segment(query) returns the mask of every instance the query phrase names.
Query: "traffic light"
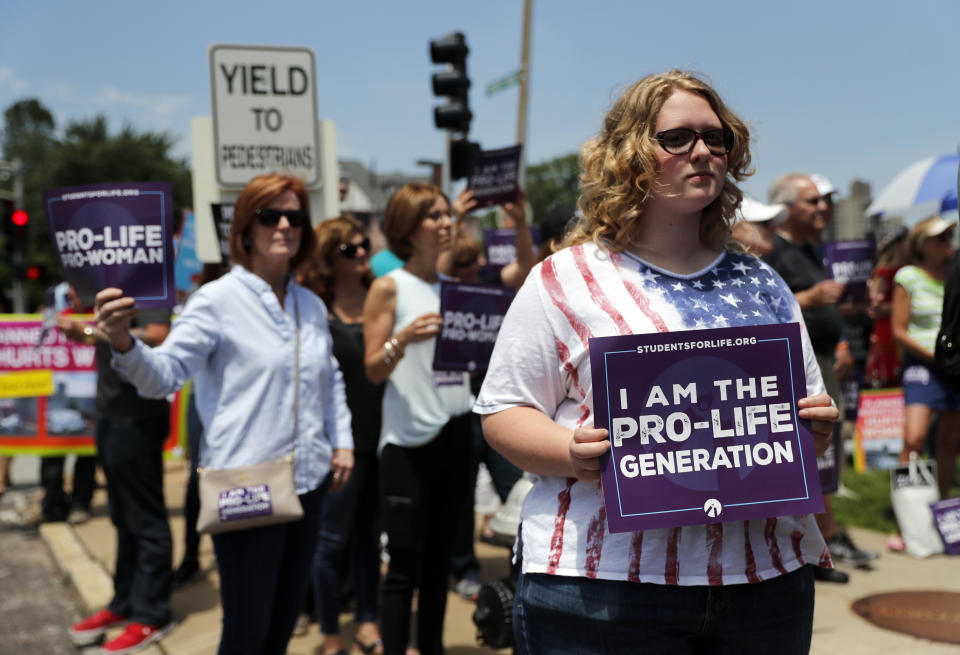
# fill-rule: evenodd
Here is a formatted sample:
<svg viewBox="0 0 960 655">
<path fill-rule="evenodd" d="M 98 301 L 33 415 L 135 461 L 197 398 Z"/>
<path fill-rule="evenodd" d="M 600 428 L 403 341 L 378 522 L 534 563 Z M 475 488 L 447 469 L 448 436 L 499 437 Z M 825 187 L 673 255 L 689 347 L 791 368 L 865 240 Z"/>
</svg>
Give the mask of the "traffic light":
<svg viewBox="0 0 960 655">
<path fill-rule="evenodd" d="M 9 199 L 3 199 L 3 219 L 4 231 L 6 238 L 6 247 L 8 252 L 25 248 L 27 240 L 27 228 L 29 220 L 29 215 L 24 209 L 14 209 L 14 202 Z"/>
<path fill-rule="evenodd" d="M 466 138 L 463 138 L 450 141 L 450 178 L 455 180 L 464 178 L 468 176 L 470 161 L 475 152 L 480 151 L 480 144 L 475 142 L 470 141 Z"/>
<path fill-rule="evenodd" d="M 0 198 L 0 221 L 2 221 L 2 227 L 4 238 L 4 247 L 7 252 L 12 252 L 14 244 L 15 226 L 13 221 L 14 207 L 13 199 Z"/>
<path fill-rule="evenodd" d="M 473 115 L 469 107 L 468 91 L 470 87 L 470 81 L 467 75 L 466 59 L 469 52 L 464 35 L 459 31 L 429 42 L 431 61 L 436 64 L 448 64 L 448 69 L 433 74 L 432 79 L 433 94 L 447 98 L 447 103 L 434 107 L 434 121 L 437 128 L 458 132 L 467 135 Z"/>
</svg>

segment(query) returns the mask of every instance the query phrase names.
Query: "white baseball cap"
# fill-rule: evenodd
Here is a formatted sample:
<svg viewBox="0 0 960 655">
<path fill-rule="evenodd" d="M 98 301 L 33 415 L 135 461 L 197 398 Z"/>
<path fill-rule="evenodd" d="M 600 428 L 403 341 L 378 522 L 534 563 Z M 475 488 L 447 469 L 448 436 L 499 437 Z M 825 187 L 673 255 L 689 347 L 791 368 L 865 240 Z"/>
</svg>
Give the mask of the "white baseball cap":
<svg viewBox="0 0 960 655">
<path fill-rule="evenodd" d="M 818 192 L 821 196 L 826 196 L 837 192 L 838 190 L 827 177 L 820 174 L 814 173 L 809 176 L 817 188 Z"/>
<path fill-rule="evenodd" d="M 777 225 L 783 222 L 786 218 L 788 214 L 788 207 L 784 204 L 769 204 L 763 203 L 746 196 L 744 196 L 740 206 L 736 212 L 736 221 L 757 222 L 765 222 L 770 221 L 773 225 Z"/>
</svg>

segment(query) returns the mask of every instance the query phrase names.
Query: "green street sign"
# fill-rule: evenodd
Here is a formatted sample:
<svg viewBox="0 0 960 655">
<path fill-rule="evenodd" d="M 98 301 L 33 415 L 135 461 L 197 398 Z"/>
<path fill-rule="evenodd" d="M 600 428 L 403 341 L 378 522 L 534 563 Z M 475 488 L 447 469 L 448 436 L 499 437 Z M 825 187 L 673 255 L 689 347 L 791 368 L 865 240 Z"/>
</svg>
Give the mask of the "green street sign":
<svg viewBox="0 0 960 655">
<path fill-rule="evenodd" d="M 490 83 L 486 87 L 486 94 L 488 97 L 494 95 L 519 83 L 520 79 L 520 71 L 518 70 L 514 72 Z"/>
</svg>

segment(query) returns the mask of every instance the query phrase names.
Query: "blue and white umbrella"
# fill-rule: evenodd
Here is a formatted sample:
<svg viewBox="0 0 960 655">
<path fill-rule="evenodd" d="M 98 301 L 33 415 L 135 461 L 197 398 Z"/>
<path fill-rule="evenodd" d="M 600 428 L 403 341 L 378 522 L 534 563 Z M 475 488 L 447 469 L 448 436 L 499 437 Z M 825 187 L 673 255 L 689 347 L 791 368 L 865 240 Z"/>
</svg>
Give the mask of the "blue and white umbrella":
<svg viewBox="0 0 960 655">
<path fill-rule="evenodd" d="M 926 159 L 912 164 L 896 176 L 875 199 L 866 210 L 867 216 L 914 216 L 919 218 L 958 209 L 957 187 L 958 183 L 958 165 L 960 165 L 960 153 L 948 155 Z"/>
</svg>

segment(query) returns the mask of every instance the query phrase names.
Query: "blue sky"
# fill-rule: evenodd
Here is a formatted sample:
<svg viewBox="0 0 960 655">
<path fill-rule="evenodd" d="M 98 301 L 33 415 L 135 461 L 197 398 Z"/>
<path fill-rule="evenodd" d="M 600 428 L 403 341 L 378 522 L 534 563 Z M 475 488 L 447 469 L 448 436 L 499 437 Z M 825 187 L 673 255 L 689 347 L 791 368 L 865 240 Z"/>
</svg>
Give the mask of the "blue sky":
<svg viewBox="0 0 960 655">
<path fill-rule="evenodd" d="M 954 152 L 960 144 L 959 3 L 948 0 L 789 3 L 749 1 L 664 3 L 616 1 L 580 2 L 536 0 L 534 10 L 527 160 L 532 163 L 577 150 L 595 132 L 616 91 L 646 74 L 678 66 L 708 75 L 728 104 L 752 125 L 755 173 L 744 188 L 761 199 L 774 176 L 794 170 L 824 173 L 845 192 L 854 178 L 870 182 L 876 195 L 899 170 L 919 159 Z M 336 122 L 340 158 L 357 158 L 380 171 L 417 171 L 416 159 L 438 159 L 444 136 L 433 127 L 428 40 L 458 29 L 467 35 L 474 119 L 471 137 L 491 149 L 515 141 L 517 90 L 486 98 L 484 85 L 518 68 L 522 14 L 521 0 L 390 2 L 201 2 L 35 2 L 4 0 L 0 52 L 0 109 L 23 97 L 37 96 L 55 115 L 61 128 L 67 121 L 105 112 L 114 130 L 129 122 L 138 129 L 169 130 L 178 140 L 177 153 L 189 156 L 189 119 L 211 113 L 207 48 L 212 43 L 310 46 L 317 54 L 320 115 Z"/>
</svg>

